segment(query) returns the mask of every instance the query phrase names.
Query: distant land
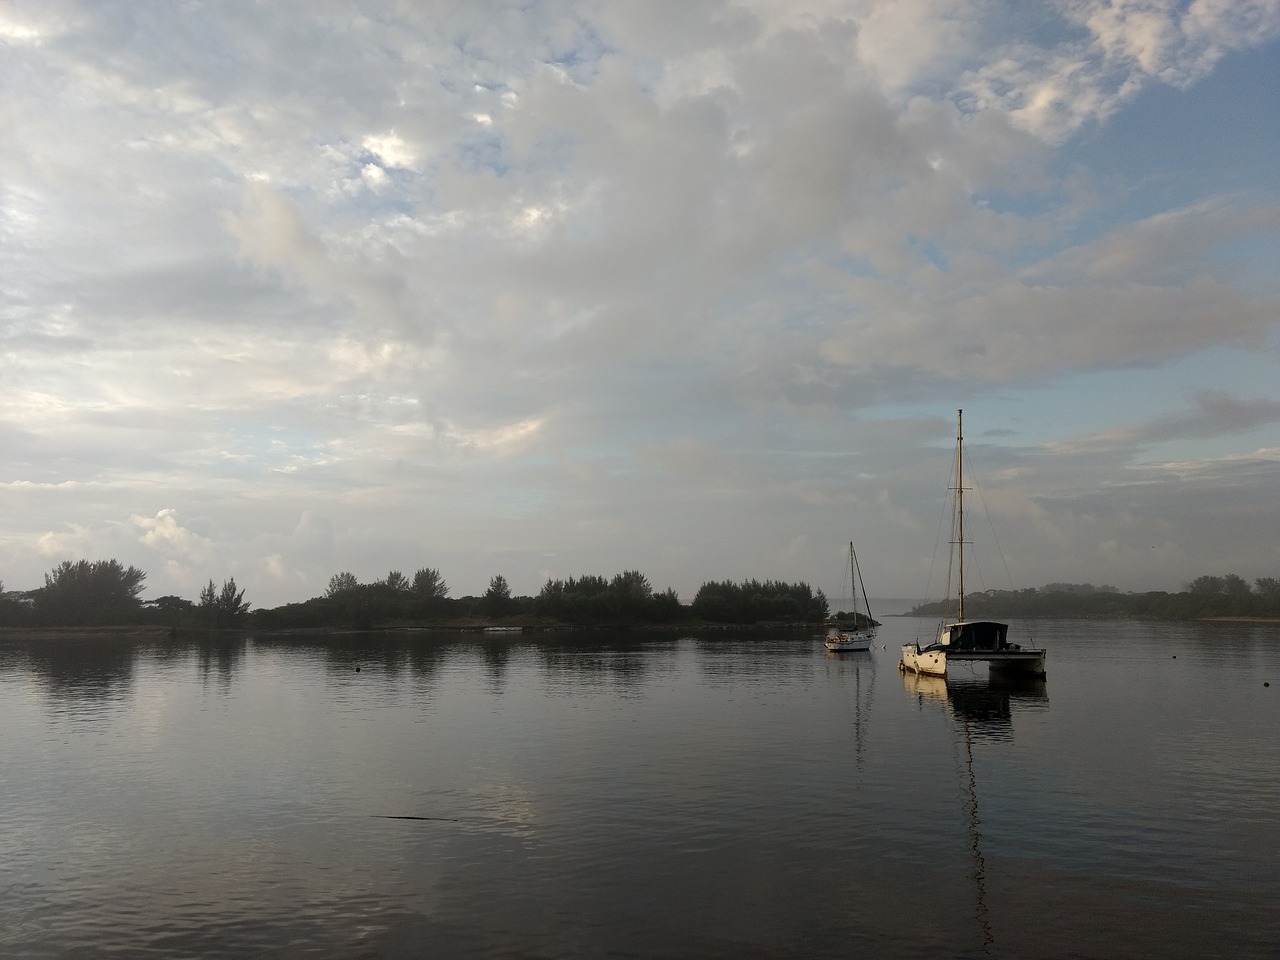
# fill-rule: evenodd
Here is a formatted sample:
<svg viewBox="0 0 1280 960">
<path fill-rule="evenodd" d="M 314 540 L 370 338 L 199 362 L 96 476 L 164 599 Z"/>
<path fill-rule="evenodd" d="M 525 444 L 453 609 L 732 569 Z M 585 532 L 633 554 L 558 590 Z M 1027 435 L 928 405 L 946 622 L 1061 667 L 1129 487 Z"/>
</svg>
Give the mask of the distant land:
<svg viewBox="0 0 1280 960">
<path fill-rule="evenodd" d="M 438 570 L 423 567 L 411 578 L 395 570 L 382 580 L 362 584 L 350 573 L 335 574 L 323 596 L 274 608 L 254 610 L 232 578 L 219 587 L 210 580 L 197 602 L 171 595 L 143 602 L 139 596 L 147 574 L 114 561 L 65 561 L 46 576 L 45 587 L 23 592 L 0 592 L 0 629 L 58 628 L 69 634 L 136 627 L 173 634 L 214 630 L 303 631 L 410 628 L 472 630 L 503 626 L 510 629 L 617 628 L 632 629 L 807 628 L 829 619 L 865 622 L 865 612 L 851 613 L 848 599 L 831 600 L 807 584 L 768 580 L 706 581 L 690 604 L 682 604 L 672 589 L 657 591 L 640 571 L 548 581 L 536 597 L 512 596 L 504 577 L 495 575 L 486 594 L 452 599 Z M 996 619 L 1231 619 L 1280 620 L 1280 579 L 1259 577 L 1251 584 L 1236 575 L 1199 577 L 1180 592 L 1125 593 L 1106 585 L 1059 583 L 1018 590 L 990 590 L 966 595 L 966 617 Z M 955 616 L 954 604 L 873 598 L 871 617 L 902 616 L 931 617 Z"/>
<path fill-rule="evenodd" d="M 1280 579 L 1259 577 L 1252 586 L 1238 575 L 1222 576 L 1201 576 L 1179 593 L 1162 592 L 1123 593 L 1112 587 L 1062 583 L 1020 590 L 990 590 L 965 596 L 965 616 L 970 619 L 1154 619 L 1177 620 L 1214 619 L 1280 619 Z M 954 603 L 934 602 L 909 607 L 904 616 L 954 616 Z"/>
</svg>

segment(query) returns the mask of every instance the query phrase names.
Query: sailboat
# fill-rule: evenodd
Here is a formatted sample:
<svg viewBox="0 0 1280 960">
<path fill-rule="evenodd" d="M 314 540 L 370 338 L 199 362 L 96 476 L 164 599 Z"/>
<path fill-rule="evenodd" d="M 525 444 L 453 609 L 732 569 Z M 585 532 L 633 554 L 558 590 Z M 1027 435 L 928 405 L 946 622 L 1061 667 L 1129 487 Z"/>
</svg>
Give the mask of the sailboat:
<svg viewBox="0 0 1280 960">
<path fill-rule="evenodd" d="M 823 642 L 828 651 L 837 652 L 868 651 L 875 636 L 877 624 L 871 617 L 868 600 L 862 582 L 853 543 L 849 545 L 851 592 L 853 607 L 853 619 L 851 628 L 839 621 L 835 621 L 827 623 L 827 632 Z M 862 605 L 865 609 L 865 620 L 859 612 L 859 591 L 861 587 Z"/>
<path fill-rule="evenodd" d="M 957 618 L 952 622 L 942 621 L 936 642 L 923 647 L 917 641 L 903 645 L 899 666 L 901 670 L 936 676 L 945 676 L 949 662 L 988 662 L 990 670 L 1044 677 L 1046 652 L 1042 649 L 1026 649 L 1007 640 L 1008 624 L 989 620 L 966 620 L 964 610 L 964 565 L 965 529 L 963 467 L 963 410 L 958 412 L 956 474 L 957 481 L 954 491 L 953 529 L 955 538 L 951 542 L 956 551 L 957 567 Z"/>
</svg>

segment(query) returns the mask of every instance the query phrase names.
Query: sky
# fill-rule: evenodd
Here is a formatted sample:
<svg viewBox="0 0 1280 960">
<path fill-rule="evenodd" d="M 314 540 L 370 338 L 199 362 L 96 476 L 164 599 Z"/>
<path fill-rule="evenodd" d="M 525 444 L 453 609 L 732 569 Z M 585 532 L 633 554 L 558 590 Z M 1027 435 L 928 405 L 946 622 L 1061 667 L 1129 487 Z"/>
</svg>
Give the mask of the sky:
<svg viewBox="0 0 1280 960">
<path fill-rule="evenodd" d="M 851 540 L 870 596 L 936 599 L 958 410 L 962 408 L 973 512 L 970 589 L 1018 589 L 1062 581 L 1174 592 L 1199 575 L 1280 576 L 1280 0 L 667 0 L 91 2 L 4 0 L 0 12 L 0 573 L 6 590 L 32 590 L 63 560 L 114 558 L 147 571 L 145 600 L 234 578 L 256 608 L 318 597 L 340 570 L 367 582 L 432 566 L 456 597 L 481 594 L 500 573 L 516 595 L 535 595 L 548 579 L 638 570 L 688 603 L 707 580 L 797 580 L 839 597 Z"/>
</svg>

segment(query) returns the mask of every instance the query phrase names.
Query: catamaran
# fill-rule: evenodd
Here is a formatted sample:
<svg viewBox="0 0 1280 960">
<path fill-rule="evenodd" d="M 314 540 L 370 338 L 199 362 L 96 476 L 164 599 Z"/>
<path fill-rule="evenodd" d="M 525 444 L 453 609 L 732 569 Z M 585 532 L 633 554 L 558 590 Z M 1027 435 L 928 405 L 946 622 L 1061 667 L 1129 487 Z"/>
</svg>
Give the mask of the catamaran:
<svg viewBox="0 0 1280 960">
<path fill-rule="evenodd" d="M 953 539 L 951 543 L 956 552 L 957 586 L 957 618 L 953 621 L 942 621 L 936 642 L 922 647 L 918 641 L 903 644 L 899 669 L 928 675 L 946 676 L 948 663 L 988 662 L 990 670 L 1044 677 L 1046 652 L 1042 649 L 1028 649 L 1008 641 L 1008 624 L 987 620 L 969 620 L 965 619 L 964 568 L 965 526 L 963 470 L 963 410 L 958 413 L 956 471 L 956 485 L 953 489 Z"/>
<path fill-rule="evenodd" d="M 853 610 L 852 628 L 839 621 L 828 622 L 824 645 L 828 651 L 837 652 L 869 651 L 876 632 L 876 622 L 871 618 L 868 599 L 861 578 L 853 544 L 851 541 L 849 547 L 850 574 Z M 865 617 L 859 612 L 859 591 L 860 587 Z"/>
</svg>

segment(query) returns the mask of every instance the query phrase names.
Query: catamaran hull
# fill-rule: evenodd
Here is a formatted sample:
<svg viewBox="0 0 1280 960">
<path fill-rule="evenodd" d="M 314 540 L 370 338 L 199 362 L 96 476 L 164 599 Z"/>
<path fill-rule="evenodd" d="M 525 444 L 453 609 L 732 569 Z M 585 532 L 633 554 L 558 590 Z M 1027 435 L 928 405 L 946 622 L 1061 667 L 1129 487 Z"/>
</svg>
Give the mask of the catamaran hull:
<svg viewBox="0 0 1280 960">
<path fill-rule="evenodd" d="M 920 674 L 936 676 L 945 676 L 946 672 L 948 652 L 944 650 L 923 650 L 915 643 L 903 645 L 900 665 L 902 669 Z"/>
<path fill-rule="evenodd" d="M 991 670 L 995 672 L 1044 678 L 1045 674 L 1045 650 L 971 651 L 935 649 L 920 649 L 916 644 L 908 644 L 903 646 L 900 668 L 904 670 L 930 676 L 946 676 L 948 663 L 969 663 L 986 662 Z"/>
<path fill-rule="evenodd" d="M 1046 676 L 1045 661 L 1047 653 L 1043 650 L 1031 650 L 1017 649 L 1000 651 L 951 651 L 949 655 L 952 662 L 987 662 L 991 670 L 1003 673 L 1042 677 Z"/>
</svg>

